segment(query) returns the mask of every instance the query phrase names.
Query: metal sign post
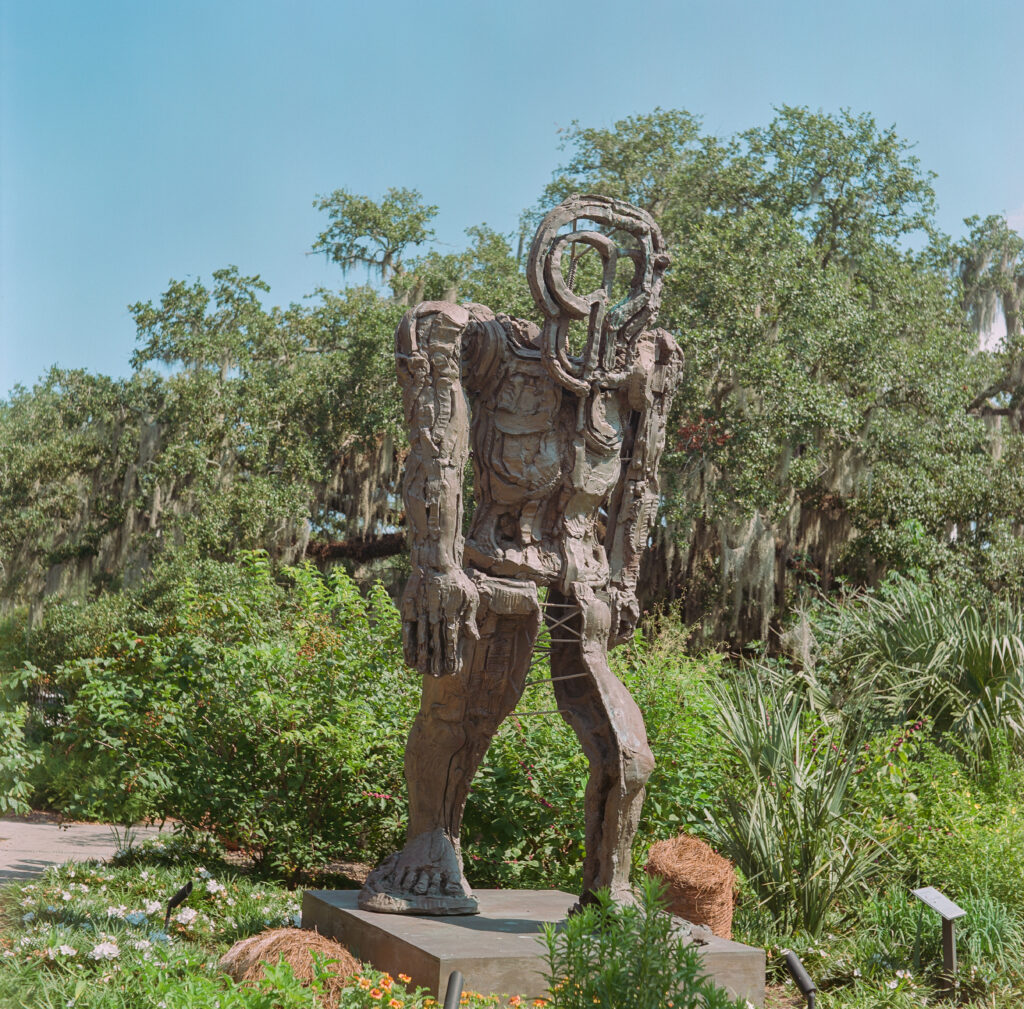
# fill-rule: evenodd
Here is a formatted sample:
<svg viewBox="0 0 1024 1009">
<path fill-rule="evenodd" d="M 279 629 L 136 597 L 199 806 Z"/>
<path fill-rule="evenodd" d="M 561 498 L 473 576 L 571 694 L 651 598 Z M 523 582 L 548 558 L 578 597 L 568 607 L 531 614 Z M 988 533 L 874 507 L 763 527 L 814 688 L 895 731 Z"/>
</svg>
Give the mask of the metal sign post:
<svg viewBox="0 0 1024 1009">
<path fill-rule="evenodd" d="M 941 915 L 942 921 L 943 971 L 945 990 L 952 995 L 955 988 L 955 978 L 957 967 L 954 921 L 966 915 L 965 911 L 932 886 L 912 890 L 913 895 Z"/>
</svg>

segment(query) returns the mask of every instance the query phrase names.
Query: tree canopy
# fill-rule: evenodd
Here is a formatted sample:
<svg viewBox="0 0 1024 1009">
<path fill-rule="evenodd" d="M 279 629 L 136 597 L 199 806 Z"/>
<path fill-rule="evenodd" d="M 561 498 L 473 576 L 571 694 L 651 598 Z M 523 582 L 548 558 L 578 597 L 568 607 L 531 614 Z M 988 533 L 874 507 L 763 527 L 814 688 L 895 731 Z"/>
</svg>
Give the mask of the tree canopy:
<svg viewBox="0 0 1024 1009">
<path fill-rule="evenodd" d="M 706 135 L 697 116 L 662 108 L 599 129 L 573 124 L 564 136 L 565 161 L 523 220 L 524 234 L 538 215 L 571 192 L 593 191 L 630 200 L 656 215 L 672 252 L 660 322 L 675 333 L 687 357 L 665 461 L 663 512 L 642 577 L 647 604 L 674 601 L 700 635 L 737 644 L 771 637 L 784 613 L 807 591 L 876 582 L 892 570 L 956 581 L 976 594 L 1021 588 L 1024 533 L 1019 502 L 1024 499 L 1024 241 L 1000 217 L 970 218 L 960 239 L 938 233 L 931 179 L 894 128 L 880 128 L 870 115 L 783 106 L 770 123 L 724 139 Z M 523 273 L 521 237 L 475 226 L 460 251 L 432 247 L 434 207 L 414 189 L 390 189 L 380 200 L 339 189 L 315 202 L 328 221 L 311 246 L 350 274 L 359 265 L 379 282 L 318 291 L 304 304 L 267 308 L 268 284 L 231 266 L 213 273 L 212 283 L 172 281 L 160 298 L 131 305 L 139 340 L 127 381 L 57 370 L 0 404 L 0 599 L 37 603 L 48 592 L 93 591 L 139 577 L 167 549 L 224 557 L 241 547 L 262 547 L 288 563 L 310 554 L 325 564 L 341 560 L 363 572 L 401 574 L 404 552 L 399 481 L 405 448 L 390 336 L 405 306 L 424 299 L 474 300 L 525 318 L 534 312 Z M 1008 334 L 997 348 L 982 339 L 1002 317 Z"/>
</svg>

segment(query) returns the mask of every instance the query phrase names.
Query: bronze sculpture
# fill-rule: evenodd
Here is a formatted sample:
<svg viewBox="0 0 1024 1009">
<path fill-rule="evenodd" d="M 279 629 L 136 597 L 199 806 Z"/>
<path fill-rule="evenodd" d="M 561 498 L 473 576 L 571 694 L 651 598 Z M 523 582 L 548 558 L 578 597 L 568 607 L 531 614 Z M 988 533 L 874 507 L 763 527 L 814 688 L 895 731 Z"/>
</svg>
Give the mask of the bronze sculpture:
<svg viewBox="0 0 1024 1009">
<path fill-rule="evenodd" d="M 519 701 L 542 620 L 551 628 L 551 675 L 559 710 L 577 734 L 591 766 L 586 794 L 583 902 L 604 886 L 619 900 L 629 900 L 630 849 L 653 762 L 640 710 L 606 663 L 608 649 L 630 638 L 639 616 L 635 592 L 639 564 L 658 505 L 658 463 L 665 443 L 665 423 L 683 357 L 668 332 L 646 328 L 655 320 L 668 257 L 659 228 L 645 211 L 602 196 L 572 196 L 544 217 L 533 243 L 527 266 L 531 291 L 545 318 L 543 327 L 494 313 L 480 304 L 422 303 L 407 313 L 396 332 L 396 355 L 411 446 L 403 489 L 412 548 L 412 573 L 402 599 L 405 659 L 424 674 L 422 702 L 405 751 L 409 809 L 408 843 L 371 872 L 358 900 L 363 909 L 406 914 L 469 914 L 478 906 L 463 872 L 459 832 L 469 784 L 497 728 Z M 594 249 L 601 260 L 601 286 L 586 295 L 573 292 L 576 253 Z M 471 445 L 477 505 L 467 537 L 461 533 L 463 473 Z M 628 292 L 616 305 L 608 304 L 618 268 L 628 258 L 632 271 Z M 581 355 L 570 355 L 569 330 L 573 322 L 587 329 Z M 569 231 L 587 220 L 604 229 Z M 572 263 L 563 274 L 563 253 Z"/>
</svg>

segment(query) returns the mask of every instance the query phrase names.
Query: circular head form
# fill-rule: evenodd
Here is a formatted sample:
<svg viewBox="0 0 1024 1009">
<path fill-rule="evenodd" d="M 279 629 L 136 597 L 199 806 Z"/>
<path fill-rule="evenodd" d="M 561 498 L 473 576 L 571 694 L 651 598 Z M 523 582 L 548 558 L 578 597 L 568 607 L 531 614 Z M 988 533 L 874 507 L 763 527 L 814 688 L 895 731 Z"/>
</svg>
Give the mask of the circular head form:
<svg viewBox="0 0 1024 1009">
<path fill-rule="evenodd" d="M 598 195 L 572 195 L 548 213 L 541 222 L 532 244 L 526 269 L 533 298 L 545 316 L 542 338 L 542 357 L 549 372 L 562 385 L 583 396 L 589 392 L 593 381 L 600 381 L 614 369 L 617 348 L 628 358 L 639 333 L 655 318 L 659 305 L 663 274 L 670 260 L 659 228 L 649 213 L 628 203 Z M 583 244 L 596 250 L 602 261 L 602 285 L 589 293 L 575 293 L 561 266 L 565 250 Z M 610 308 L 608 304 L 619 257 L 629 257 L 633 263 L 633 276 L 625 299 Z M 568 358 L 568 329 L 570 320 L 588 319 L 587 344 L 581 359 Z M 634 238 L 635 247 L 620 248 L 608 232 L 625 232 Z M 561 231 L 578 221 L 590 221 L 606 230 Z"/>
</svg>

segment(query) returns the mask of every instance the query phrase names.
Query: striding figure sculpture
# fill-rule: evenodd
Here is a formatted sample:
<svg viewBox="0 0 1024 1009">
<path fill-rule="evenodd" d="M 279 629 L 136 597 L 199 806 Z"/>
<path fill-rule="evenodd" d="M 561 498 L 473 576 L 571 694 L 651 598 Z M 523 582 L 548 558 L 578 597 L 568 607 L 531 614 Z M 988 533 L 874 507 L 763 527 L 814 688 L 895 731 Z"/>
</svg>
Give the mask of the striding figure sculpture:
<svg viewBox="0 0 1024 1009">
<path fill-rule="evenodd" d="M 406 661 L 424 673 L 422 702 L 405 750 L 409 811 L 407 844 L 372 871 L 358 899 L 361 908 L 383 912 L 444 915 L 476 913 L 477 903 L 463 870 L 459 831 L 470 784 L 494 734 L 522 696 L 535 641 L 544 620 L 551 631 L 550 671 L 559 712 L 574 730 L 589 761 L 582 903 L 607 886 L 616 900 L 629 900 L 630 850 L 653 762 L 640 710 L 607 663 L 608 649 L 631 638 L 639 617 L 635 582 L 659 501 L 658 467 L 673 390 L 681 369 L 682 355 L 669 333 L 653 328 L 668 257 L 659 228 L 645 211 L 602 196 L 572 196 L 543 218 L 527 260 L 531 292 L 545 320 L 541 326 L 495 313 L 479 304 L 423 303 L 406 313 L 396 333 L 396 356 L 411 447 L 403 486 L 413 569 L 401 602 Z M 582 252 L 596 252 L 601 268 L 600 286 L 586 294 L 574 292 L 575 266 Z M 463 536 L 463 474 L 471 455 L 476 505 L 469 531 Z M 629 269 L 628 289 L 615 305 L 611 301 L 617 275 Z M 570 327 L 586 333 L 579 354 L 571 351 Z"/>
</svg>

